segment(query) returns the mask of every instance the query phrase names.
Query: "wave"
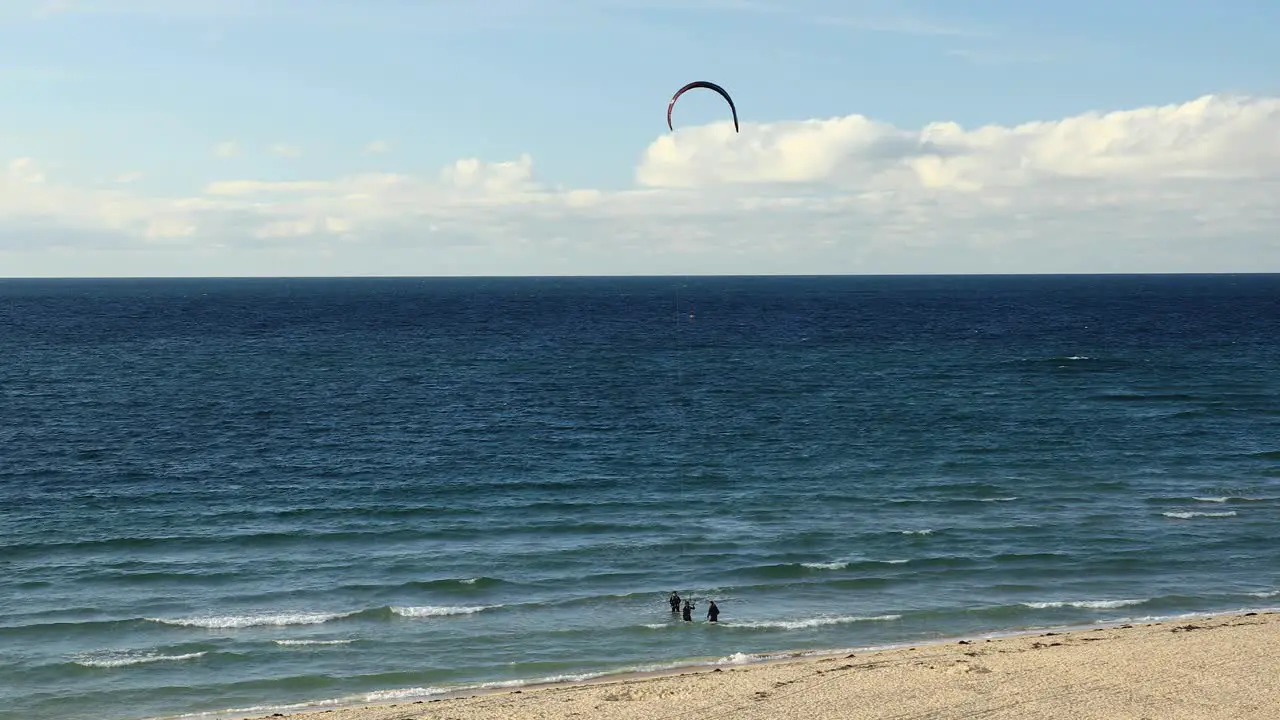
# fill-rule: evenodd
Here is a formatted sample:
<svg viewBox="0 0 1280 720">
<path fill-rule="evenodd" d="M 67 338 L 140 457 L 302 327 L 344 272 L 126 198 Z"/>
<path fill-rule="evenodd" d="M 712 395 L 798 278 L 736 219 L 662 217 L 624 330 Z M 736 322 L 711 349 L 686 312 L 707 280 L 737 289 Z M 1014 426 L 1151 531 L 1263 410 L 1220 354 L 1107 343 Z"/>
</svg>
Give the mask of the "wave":
<svg viewBox="0 0 1280 720">
<path fill-rule="evenodd" d="M 283 646 L 317 646 L 344 645 L 354 643 L 355 639 L 327 640 L 309 640 L 303 639 L 297 640 L 279 639 L 273 641 L 275 644 Z"/>
<path fill-rule="evenodd" d="M 1191 511 L 1187 512 L 1173 511 L 1167 511 L 1162 513 L 1163 516 L 1178 519 L 1189 519 L 1199 517 L 1210 517 L 1214 518 L 1227 517 L 1233 517 L 1237 515 L 1237 511 L 1209 512 L 1199 512 Z"/>
<path fill-rule="evenodd" d="M 1097 600 L 1071 601 L 1031 602 L 1022 602 L 1023 606 L 1035 609 L 1046 609 L 1068 607 L 1087 609 L 1112 609 L 1140 605 L 1151 601 L 1149 597 L 1139 599 Z"/>
<path fill-rule="evenodd" d="M 163 720 L 197 720 L 232 716 L 243 717 L 290 712 L 301 712 L 344 707 L 355 707 L 431 699 L 447 694 L 515 688 L 537 685 L 578 682 L 614 675 L 666 670 L 684 666 L 710 666 L 723 663 L 717 661 L 692 663 L 637 666 L 605 671 L 560 674 L 541 677 L 477 683 L 438 687 L 411 687 L 377 690 L 324 700 L 278 705 L 260 705 L 210 712 L 199 712 L 164 718 Z"/>
<path fill-rule="evenodd" d="M 233 580 L 242 576 L 240 572 L 225 571 L 215 572 L 184 572 L 162 571 L 129 572 L 109 569 L 105 572 L 84 576 L 77 581 L 86 584 L 138 584 L 151 583 L 155 584 L 170 583 L 197 584 L 217 584 L 229 580 Z"/>
<path fill-rule="evenodd" d="M 812 628 L 831 625 L 861 622 L 892 621 L 902 618 L 900 614 L 888 614 L 876 616 L 821 616 L 810 618 L 790 620 L 769 620 L 720 623 L 720 626 L 730 628 L 795 630 Z"/>
<path fill-rule="evenodd" d="M 896 565 L 908 563 L 909 559 L 878 560 L 860 559 L 858 560 L 839 560 L 773 564 L 739 568 L 730 572 L 736 575 L 773 579 L 801 578 L 815 573 L 863 568 L 869 569 L 885 565 Z"/>
<path fill-rule="evenodd" d="M 1233 495 L 1229 494 L 1217 496 L 1159 496 L 1146 498 L 1145 502 L 1149 504 L 1188 503 L 1202 503 L 1227 504 L 1269 502 L 1275 499 L 1270 497 L 1258 497 L 1242 495 Z"/>
<path fill-rule="evenodd" d="M 399 616 L 412 618 L 431 617 L 440 617 L 458 615 L 467 615 L 498 608 L 504 605 L 488 605 L 482 606 L 394 606 L 389 608 L 392 613 Z"/>
<path fill-rule="evenodd" d="M 478 536 L 481 530 L 467 526 L 448 527 L 443 526 L 430 529 L 408 528 L 381 528 L 322 531 L 313 530 L 222 532 L 212 529 L 206 532 L 177 535 L 150 535 L 103 537 L 65 541 L 20 543 L 8 546 L 7 551 L 13 558 L 42 557 L 50 553 L 83 552 L 129 552 L 136 553 L 153 550 L 204 550 L 229 546 L 252 549 L 276 548 L 287 545 L 346 544 L 358 546 L 370 542 L 381 544 L 398 541 L 443 540 Z M 540 533 L 548 528 L 536 528 Z M 599 527 L 591 531 L 604 532 Z"/>
<path fill-rule="evenodd" d="M 289 626 L 322 624 L 330 621 L 354 616 L 359 613 L 271 613 L 240 615 L 200 616 L 174 619 L 166 618 L 143 618 L 147 621 L 167 625 L 213 629 L 234 629 L 269 626 Z"/>
<path fill-rule="evenodd" d="M 503 587 L 521 586 L 526 584 L 485 576 L 463 578 L 444 578 L 428 580 L 411 580 L 395 585 L 372 583 L 359 583 L 340 586 L 337 590 L 352 592 L 372 591 L 379 592 L 402 590 L 421 590 L 437 592 L 471 593 Z"/>
<path fill-rule="evenodd" d="M 992 497 L 892 497 L 886 500 L 894 505 L 967 505 L 974 502 L 1013 502 L 1019 498 L 1015 495 Z"/>
<path fill-rule="evenodd" d="M 154 652 L 143 653 L 129 652 L 85 653 L 73 657 L 74 664 L 92 668 L 114 668 L 163 662 L 176 662 L 200 658 L 206 655 L 207 651 L 170 655 Z"/>
<path fill-rule="evenodd" d="M 837 570 L 849 568 L 850 563 L 846 561 L 844 562 L 823 562 L 801 563 L 801 567 L 817 570 Z"/>
<path fill-rule="evenodd" d="M 241 615 L 212 615 L 181 618 L 143 618 L 147 621 L 172 626 L 212 629 L 237 629 L 259 627 L 281 627 L 315 625 L 346 619 L 389 619 L 396 616 L 413 618 L 436 617 L 470 614 L 505 606 L 499 604 L 480 606 L 388 606 L 348 612 L 295 612 L 253 613 Z"/>
</svg>

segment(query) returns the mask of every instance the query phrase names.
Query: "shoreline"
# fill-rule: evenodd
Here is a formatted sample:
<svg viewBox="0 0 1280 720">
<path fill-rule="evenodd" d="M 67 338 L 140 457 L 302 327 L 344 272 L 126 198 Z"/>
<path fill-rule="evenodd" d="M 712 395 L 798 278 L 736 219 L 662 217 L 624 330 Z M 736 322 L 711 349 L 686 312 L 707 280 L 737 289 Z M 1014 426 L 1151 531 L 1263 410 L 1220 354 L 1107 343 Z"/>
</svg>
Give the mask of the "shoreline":
<svg viewBox="0 0 1280 720">
<path fill-rule="evenodd" d="M 680 683 L 720 673 L 753 674 L 760 677 L 794 673 L 796 668 L 813 668 L 843 659 L 855 661 L 851 668 L 872 657 L 876 663 L 893 665 L 926 657 L 948 657 L 968 647 L 1001 648 L 1041 645 L 1047 648 L 1071 643 L 1088 645 L 1097 633 L 1117 633 L 1119 637 L 1147 636 L 1173 626 L 1174 633 L 1185 627 L 1196 630 L 1235 627 L 1248 617 L 1248 624 L 1262 626 L 1271 638 L 1263 645 L 1269 650 L 1280 644 L 1280 609 L 1241 609 L 1227 612 L 1187 613 L 1145 619 L 989 632 L 853 648 L 802 649 L 680 661 L 651 670 L 626 669 L 593 673 L 581 679 L 500 681 L 489 688 L 476 685 L 438 693 L 408 695 L 403 699 L 368 702 L 332 700 L 252 710 L 190 714 L 152 720 L 273 720 L 409 720 L 439 716 L 447 707 L 449 718 L 526 718 L 517 707 L 487 709 L 483 706 L 512 704 L 531 705 L 534 698 L 547 698 L 547 694 L 577 696 L 559 702 L 587 702 L 611 688 L 626 694 L 653 683 Z M 1267 720 L 1280 716 L 1280 679 L 1273 684 L 1275 700 Z M 688 714 L 673 707 L 652 717 Z M 1255 666 L 1264 667 L 1269 659 L 1249 656 Z M 1200 715 L 1186 717 L 1254 717 L 1250 715 Z M 1054 637 L 1052 645 L 1031 640 L 1038 637 Z M 1270 660 L 1275 672 L 1280 674 L 1280 661 Z M 599 714 L 599 704 L 592 712 Z"/>
</svg>

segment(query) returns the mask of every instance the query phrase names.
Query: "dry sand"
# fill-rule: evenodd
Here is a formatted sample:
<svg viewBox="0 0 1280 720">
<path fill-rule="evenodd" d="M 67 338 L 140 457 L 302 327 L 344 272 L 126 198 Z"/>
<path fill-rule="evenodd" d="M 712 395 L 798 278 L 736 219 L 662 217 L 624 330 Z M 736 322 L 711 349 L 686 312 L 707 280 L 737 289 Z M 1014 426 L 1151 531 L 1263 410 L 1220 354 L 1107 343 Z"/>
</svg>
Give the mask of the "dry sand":
<svg viewBox="0 0 1280 720">
<path fill-rule="evenodd" d="M 635 676 L 445 699 L 289 715 L 294 720 L 565 720 L 578 717 L 587 720 L 697 720 L 720 718 L 764 720 L 981 719 L 1280 720 L 1280 614 L 1248 613 L 1065 632 L 1046 632 L 993 639 L 956 640 L 906 649 L 860 652 L 746 666 L 688 669 L 665 675 Z"/>
</svg>

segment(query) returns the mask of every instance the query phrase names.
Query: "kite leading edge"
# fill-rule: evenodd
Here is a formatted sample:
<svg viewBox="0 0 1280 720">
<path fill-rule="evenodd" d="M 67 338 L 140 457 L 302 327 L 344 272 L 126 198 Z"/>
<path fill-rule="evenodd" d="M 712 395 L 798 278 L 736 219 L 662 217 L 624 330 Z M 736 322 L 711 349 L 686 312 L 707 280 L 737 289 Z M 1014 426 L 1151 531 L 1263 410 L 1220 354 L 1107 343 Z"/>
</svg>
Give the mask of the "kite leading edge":
<svg viewBox="0 0 1280 720">
<path fill-rule="evenodd" d="M 678 90 L 669 102 L 667 113 L 667 118 L 669 130 L 673 130 L 672 121 L 672 111 L 677 100 L 682 94 L 689 90 L 696 88 L 702 88 L 709 89 L 716 92 L 722 96 L 728 103 L 732 112 L 735 130 L 735 132 L 740 132 L 736 107 L 732 98 L 724 88 L 715 83 L 707 81 L 695 81 L 687 84 Z"/>
</svg>

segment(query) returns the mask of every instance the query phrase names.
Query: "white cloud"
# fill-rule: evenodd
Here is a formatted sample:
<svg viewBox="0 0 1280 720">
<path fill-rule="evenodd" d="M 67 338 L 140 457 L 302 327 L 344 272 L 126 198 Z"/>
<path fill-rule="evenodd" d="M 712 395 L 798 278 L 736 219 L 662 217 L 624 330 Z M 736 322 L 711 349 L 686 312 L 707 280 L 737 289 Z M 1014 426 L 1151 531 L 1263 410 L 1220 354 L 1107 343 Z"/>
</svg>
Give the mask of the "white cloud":
<svg viewBox="0 0 1280 720">
<path fill-rule="evenodd" d="M 239 156 L 242 152 L 238 143 L 234 141 L 224 141 L 214 146 L 213 151 L 214 155 L 221 158 L 229 158 Z"/>
<path fill-rule="evenodd" d="M 558 187 L 539 180 L 530 154 L 503 163 L 461 158 L 434 177 L 384 173 L 276 182 L 243 177 L 209 183 L 196 197 L 167 197 L 61 185 L 29 158 L 11 162 L 0 189 L 0 267 L 57 275 L 68 271 L 28 238 L 58 238 L 57 243 L 94 243 L 97 254 L 85 273 L 102 274 L 105 253 L 158 273 L 271 274 L 540 274 L 1261 271 L 1280 269 L 1280 99 L 1208 96 L 1184 103 L 1017 125 L 965 128 L 945 121 L 910 130 L 858 116 L 742 126 L 740 135 L 724 122 L 661 135 L 639 154 L 635 188 L 621 191 Z"/>
<path fill-rule="evenodd" d="M 323 192 L 329 187 L 330 183 L 317 181 L 263 181 L 242 180 L 238 181 L 216 181 L 206 186 L 205 194 L 212 196 L 237 196 L 288 193 Z"/>
<path fill-rule="evenodd" d="M 392 145 L 389 142 L 381 140 L 375 140 L 370 142 L 365 146 L 364 151 L 367 154 L 384 154 L 388 152 L 392 149 Z"/>
<path fill-rule="evenodd" d="M 464 190 L 479 190 L 491 193 L 502 194 L 535 189 L 532 173 L 533 162 L 531 156 L 525 154 L 514 161 L 495 163 L 486 163 L 477 158 L 462 159 L 441 171 L 441 180 L 447 186 Z"/>
<path fill-rule="evenodd" d="M 120 184 L 128 184 L 136 182 L 144 178 L 144 174 L 140 172 L 135 171 L 119 174 L 113 180 L 114 182 Z"/>
<path fill-rule="evenodd" d="M 1253 99 L 1206 96 L 1184 104 L 1107 113 L 1089 113 L 1053 122 L 1034 122 L 1012 127 L 989 126 L 968 130 L 952 122 L 936 122 L 918 130 L 904 130 L 857 115 L 828 119 L 749 126 L 736 135 L 728 122 L 687 129 L 659 138 L 645 151 L 636 180 L 649 187 L 694 187 L 720 184 L 811 183 L 876 190 L 941 189 L 972 191 L 987 188 L 1027 187 L 1060 179 L 1163 181 L 1181 178 L 1230 178 L 1280 177 L 1280 99 Z"/>
<path fill-rule="evenodd" d="M 277 143 L 271 147 L 271 153 L 279 157 L 296 158 L 302 155 L 301 149 L 295 146 L 283 143 Z"/>
</svg>

